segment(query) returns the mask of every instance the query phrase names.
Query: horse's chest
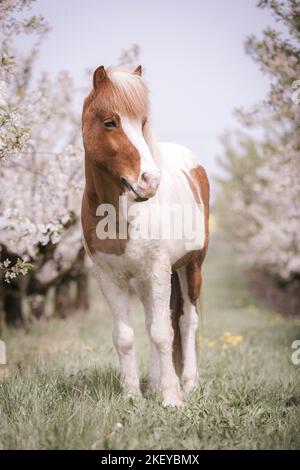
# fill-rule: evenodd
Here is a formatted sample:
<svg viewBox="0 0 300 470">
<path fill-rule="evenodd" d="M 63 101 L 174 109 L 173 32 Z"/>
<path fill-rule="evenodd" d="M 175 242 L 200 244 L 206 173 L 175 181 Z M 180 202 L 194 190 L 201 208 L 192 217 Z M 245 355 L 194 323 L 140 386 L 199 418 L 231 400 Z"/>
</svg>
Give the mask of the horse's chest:
<svg viewBox="0 0 300 470">
<path fill-rule="evenodd" d="M 103 270 L 112 277 L 127 280 L 136 277 L 146 277 L 151 272 L 152 266 L 160 248 L 156 243 L 149 244 L 145 243 L 140 243 L 136 241 L 128 241 L 125 252 L 123 254 L 119 255 L 105 253 L 100 251 L 94 254 L 93 258 L 95 263 Z"/>
</svg>

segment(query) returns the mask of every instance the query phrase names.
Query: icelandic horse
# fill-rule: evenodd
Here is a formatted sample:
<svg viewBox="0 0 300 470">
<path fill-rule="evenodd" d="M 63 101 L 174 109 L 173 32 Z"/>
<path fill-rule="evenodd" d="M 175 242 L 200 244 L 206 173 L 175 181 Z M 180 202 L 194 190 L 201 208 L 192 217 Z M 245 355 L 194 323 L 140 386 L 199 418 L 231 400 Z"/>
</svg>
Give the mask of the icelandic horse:
<svg viewBox="0 0 300 470">
<path fill-rule="evenodd" d="M 84 101 L 82 117 L 82 130 L 85 155 L 85 186 L 82 204 L 82 225 L 85 248 L 92 262 L 95 275 L 112 314 L 113 324 L 112 338 L 119 358 L 123 386 L 129 395 L 140 395 L 140 389 L 134 344 L 134 333 L 130 322 L 128 302 L 129 283 L 133 286 L 144 307 L 146 328 L 150 338 L 151 355 L 148 385 L 150 390 L 161 391 L 164 406 L 178 406 L 182 405 L 181 380 L 184 392 L 191 392 L 196 385 L 198 377 L 196 341 L 198 325 L 197 301 L 200 295 L 202 278 L 201 268 L 208 246 L 209 186 L 206 172 L 193 152 L 183 146 L 172 143 L 158 143 L 151 130 L 149 112 L 148 87 L 142 76 L 141 65 L 132 71 L 127 68 L 99 66 L 93 74 L 93 88 Z M 192 244 L 183 236 L 177 239 L 159 237 L 151 238 L 136 237 L 140 219 L 151 205 L 162 205 L 166 208 L 189 206 L 200 216 L 195 240 Z M 135 236 L 129 231 L 124 238 L 120 228 L 124 216 L 119 204 L 120 197 L 125 198 L 130 208 L 137 207 L 139 212 L 134 219 Z M 115 229 L 109 234 L 99 236 L 97 228 L 99 221 L 110 222 L 108 212 L 97 210 L 102 204 L 104 208 L 113 207 L 115 211 Z M 166 216 L 165 212 L 158 213 L 153 222 L 160 228 Z"/>
</svg>

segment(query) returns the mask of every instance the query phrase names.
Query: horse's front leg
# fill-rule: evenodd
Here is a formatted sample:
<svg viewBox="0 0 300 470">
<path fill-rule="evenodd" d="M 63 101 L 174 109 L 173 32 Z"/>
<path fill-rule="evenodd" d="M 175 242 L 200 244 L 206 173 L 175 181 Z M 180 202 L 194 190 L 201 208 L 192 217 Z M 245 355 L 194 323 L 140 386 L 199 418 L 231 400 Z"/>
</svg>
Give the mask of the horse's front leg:
<svg viewBox="0 0 300 470">
<path fill-rule="evenodd" d="M 161 259 L 151 267 L 151 275 L 148 282 L 148 291 L 146 315 L 149 315 L 148 324 L 148 329 L 152 343 L 152 352 L 154 355 L 152 358 L 152 365 L 153 369 L 149 372 L 154 374 L 153 379 L 157 383 L 157 375 L 160 371 L 160 386 L 163 397 L 163 404 L 166 406 L 180 406 L 182 403 L 179 381 L 175 371 L 172 358 L 173 336 L 173 330 L 171 322 L 170 307 L 171 283 L 171 268 L 168 262 Z M 158 357 L 159 361 L 159 368 L 155 361 Z"/>
<path fill-rule="evenodd" d="M 150 392 L 157 392 L 160 388 L 160 379 L 161 375 L 160 366 L 160 360 L 157 348 L 153 341 L 151 339 L 152 312 L 152 304 L 153 304 L 151 296 L 149 293 L 150 289 L 150 284 L 148 280 L 143 280 L 135 278 L 130 282 L 135 291 L 137 295 L 143 304 L 145 313 L 145 322 L 147 331 L 149 335 L 150 341 L 150 366 L 148 378 L 148 388 Z"/>
<path fill-rule="evenodd" d="M 104 272 L 99 270 L 97 276 L 101 289 L 112 313 L 113 323 L 113 329 L 112 334 L 113 340 L 119 359 L 122 382 L 125 391 L 130 395 L 140 395 L 140 388 L 134 343 L 134 333 L 130 321 L 129 314 L 128 287 L 126 284 L 122 285 L 118 285 L 108 276 Z"/>
</svg>

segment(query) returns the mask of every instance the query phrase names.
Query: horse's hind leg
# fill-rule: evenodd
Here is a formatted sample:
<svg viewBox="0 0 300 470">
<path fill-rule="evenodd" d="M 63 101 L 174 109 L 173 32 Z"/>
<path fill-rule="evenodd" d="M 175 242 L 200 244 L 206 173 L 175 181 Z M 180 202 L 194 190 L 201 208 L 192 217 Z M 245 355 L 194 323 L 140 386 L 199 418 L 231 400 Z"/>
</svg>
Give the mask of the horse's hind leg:
<svg viewBox="0 0 300 470">
<path fill-rule="evenodd" d="M 188 265 L 178 270 L 179 277 L 183 300 L 183 316 L 182 314 L 179 321 L 181 338 L 183 359 L 182 379 L 184 390 L 189 393 L 196 386 L 198 378 L 197 356 L 196 345 L 196 340 L 199 320 L 196 305 L 198 299 L 200 295 L 201 283 L 202 281 L 201 270 L 197 263 L 192 260 Z"/>
<path fill-rule="evenodd" d="M 130 395 L 140 395 L 140 389 L 134 344 L 134 335 L 129 316 L 128 287 L 125 285 L 121 287 L 114 282 L 104 272 L 97 269 L 97 279 L 104 296 L 112 313 L 113 325 L 112 337 L 119 359 L 121 373 L 122 383 L 126 392 Z"/>
</svg>

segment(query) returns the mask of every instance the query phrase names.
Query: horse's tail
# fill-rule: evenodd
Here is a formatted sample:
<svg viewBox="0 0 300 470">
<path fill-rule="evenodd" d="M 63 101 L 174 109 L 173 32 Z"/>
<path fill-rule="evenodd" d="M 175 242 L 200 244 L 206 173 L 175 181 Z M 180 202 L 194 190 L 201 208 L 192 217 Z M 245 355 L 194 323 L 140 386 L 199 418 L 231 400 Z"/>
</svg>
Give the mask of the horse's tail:
<svg viewBox="0 0 300 470">
<path fill-rule="evenodd" d="M 170 302 L 171 316 L 172 324 L 174 332 L 173 347 L 173 362 L 177 375 L 180 376 L 182 371 L 183 363 L 182 347 L 180 330 L 179 325 L 179 321 L 180 317 L 183 313 L 183 299 L 180 286 L 179 278 L 177 272 L 173 272 L 171 278 L 171 295 Z"/>
</svg>

